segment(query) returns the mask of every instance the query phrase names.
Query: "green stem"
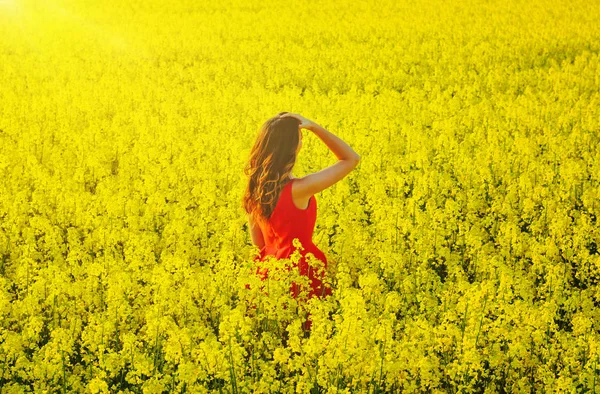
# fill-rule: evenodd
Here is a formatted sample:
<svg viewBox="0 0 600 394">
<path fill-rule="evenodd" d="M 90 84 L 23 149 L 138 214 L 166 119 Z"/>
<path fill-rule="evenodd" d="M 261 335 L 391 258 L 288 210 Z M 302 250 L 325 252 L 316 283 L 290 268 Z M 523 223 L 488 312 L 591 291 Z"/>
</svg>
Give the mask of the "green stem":
<svg viewBox="0 0 600 394">
<path fill-rule="evenodd" d="M 478 338 L 481 330 L 482 322 L 485 312 L 486 302 L 487 304 L 487 297 L 488 299 L 487 292 L 484 299 L 484 303 L 481 317 L 477 334 L 476 336 L 475 347 L 477 347 L 478 342 Z"/>
<path fill-rule="evenodd" d="M 464 334 L 466 326 L 466 322 L 468 310 L 468 303 L 467 301 L 465 309 L 465 313 L 461 327 L 462 334 L 461 337 L 461 352 L 463 351 L 464 345 Z"/>
<path fill-rule="evenodd" d="M 229 338 L 229 352 L 230 368 L 230 372 L 232 388 L 232 392 L 233 394 L 237 393 L 237 386 L 233 361 L 231 345 L 231 335 Z"/>
</svg>

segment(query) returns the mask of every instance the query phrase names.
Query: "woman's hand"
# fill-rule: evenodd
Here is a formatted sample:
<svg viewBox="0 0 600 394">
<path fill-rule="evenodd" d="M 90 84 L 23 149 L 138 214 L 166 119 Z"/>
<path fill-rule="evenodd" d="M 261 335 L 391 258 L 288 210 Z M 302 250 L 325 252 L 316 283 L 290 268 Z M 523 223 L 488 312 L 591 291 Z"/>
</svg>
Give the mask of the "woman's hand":
<svg viewBox="0 0 600 394">
<path fill-rule="evenodd" d="M 296 119 L 300 122 L 299 127 L 311 130 L 315 124 L 314 122 L 298 114 L 294 113 L 288 113 L 290 112 L 280 115 L 280 118 L 288 117 L 292 117 Z"/>
</svg>

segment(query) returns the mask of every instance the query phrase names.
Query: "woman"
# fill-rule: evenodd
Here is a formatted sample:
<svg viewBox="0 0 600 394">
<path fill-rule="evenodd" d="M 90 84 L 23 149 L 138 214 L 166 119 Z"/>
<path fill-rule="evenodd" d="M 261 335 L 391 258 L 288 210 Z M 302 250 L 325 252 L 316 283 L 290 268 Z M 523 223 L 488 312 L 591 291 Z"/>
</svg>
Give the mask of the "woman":
<svg viewBox="0 0 600 394">
<path fill-rule="evenodd" d="M 281 112 L 263 124 L 250 155 L 249 162 L 243 171 L 250 178 L 242 203 L 248 215 L 249 225 L 252 241 L 260 250 L 260 256 L 256 259 L 261 262 L 268 254 L 277 258 L 289 258 L 294 251 L 293 240 L 297 237 L 304 248 L 299 251 L 302 257 L 298 264 L 299 273 L 310 278 L 311 288 L 307 297 L 331 295 L 331 288 L 323 286 L 321 279 L 308 264 L 304 257 L 310 252 L 327 267 L 326 255 L 311 241 L 316 219 L 317 202 L 314 195 L 331 186 L 342 179 L 358 165 L 360 156 L 342 140 L 314 122 L 294 113 Z M 291 173 L 302 145 L 302 129 L 306 129 L 317 135 L 339 159 L 336 163 L 315 173 L 299 178 L 292 177 Z M 298 286 L 294 283 L 291 289 L 294 299 L 299 295 Z M 258 267 L 257 271 L 264 281 L 267 274 Z M 310 331 L 312 321 L 307 320 L 305 328 Z"/>
</svg>

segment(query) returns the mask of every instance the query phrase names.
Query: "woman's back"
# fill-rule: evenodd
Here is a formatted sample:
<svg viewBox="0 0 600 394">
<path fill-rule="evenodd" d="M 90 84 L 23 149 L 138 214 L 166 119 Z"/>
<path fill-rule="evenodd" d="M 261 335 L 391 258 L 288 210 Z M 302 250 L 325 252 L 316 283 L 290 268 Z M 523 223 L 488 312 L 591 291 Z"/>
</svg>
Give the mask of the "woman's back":
<svg viewBox="0 0 600 394">
<path fill-rule="evenodd" d="M 316 220 L 316 213 L 317 209 L 315 196 L 311 196 L 309 200 L 308 207 L 305 209 L 298 208 L 295 204 L 292 197 L 292 186 L 296 179 L 294 178 L 288 181 L 282 189 L 274 209 L 267 223 L 262 223 L 261 228 L 265 242 L 265 247 L 267 247 L 272 251 L 286 249 L 292 246 L 292 242 L 294 238 L 299 238 L 303 245 L 306 243 L 312 243 L 312 236 Z"/>
<path fill-rule="evenodd" d="M 302 257 L 298 264 L 299 274 L 308 276 L 311 280 L 311 290 L 308 297 L 316 295 L 331 295 L 331 288 L 323 289 L 321 280 L 308 265 L 305 256 L 310 253 L 327 265 L 327 260 L 325 255 L 313 242 L 312 238 L 316 221 L 317 203 L 315 196 L 311 196 L 306 209 L 298 208 L 293 201 L 292 192 L 292 185 L 298 179 L 294 178 L 287 182 L 282 189 L 275 207 L 267 223 L 260 225 L 264 237 L 265 245 L 261 250 L 258 260 L 262 261 L 266 256 L 273 256 L 277 258 L 289 258 L 296 249 L 292 242 L 297 237 L 304 249 L 299 250 Z M 294 297 L 298 295 L 299 288 L 292 286 Z M 263 279 L 267 277 L 268 273 L 259 269 Z"/>
</svg>

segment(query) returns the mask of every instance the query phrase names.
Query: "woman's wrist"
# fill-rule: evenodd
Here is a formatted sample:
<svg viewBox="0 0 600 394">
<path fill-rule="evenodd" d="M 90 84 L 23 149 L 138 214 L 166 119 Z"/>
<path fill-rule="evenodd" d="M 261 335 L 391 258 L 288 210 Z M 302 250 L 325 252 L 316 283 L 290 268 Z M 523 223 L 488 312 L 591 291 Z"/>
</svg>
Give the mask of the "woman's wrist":
<svg viewBox="0 0 600 394">
<path fill-rule="evenodd" d="M 313 132 L 317 131 L 315 130 L 321 127 L 316 123 L 314 122 L 310 122 L 312 123 L 306 127 L 309 130 Z"/>
</svg>

